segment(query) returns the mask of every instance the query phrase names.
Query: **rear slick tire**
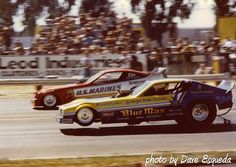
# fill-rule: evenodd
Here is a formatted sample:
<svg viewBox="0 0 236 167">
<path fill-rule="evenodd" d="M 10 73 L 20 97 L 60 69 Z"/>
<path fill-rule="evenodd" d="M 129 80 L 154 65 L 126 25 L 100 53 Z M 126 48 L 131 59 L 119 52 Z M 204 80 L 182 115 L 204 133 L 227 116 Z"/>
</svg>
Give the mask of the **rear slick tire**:
<svg viewBox="0 0 236 167">
<path fill-rule="evenodd" d="M 212 124 L 216 117 L 216 107 L 212 102 L 204 100 L 199 100 L 194 102 L 193 102 L 187 106 L 186 110 L 184 112 L 184 121 L 187 126 L 193 128 L 204 128 L 209 126 Z"/>
</svg>

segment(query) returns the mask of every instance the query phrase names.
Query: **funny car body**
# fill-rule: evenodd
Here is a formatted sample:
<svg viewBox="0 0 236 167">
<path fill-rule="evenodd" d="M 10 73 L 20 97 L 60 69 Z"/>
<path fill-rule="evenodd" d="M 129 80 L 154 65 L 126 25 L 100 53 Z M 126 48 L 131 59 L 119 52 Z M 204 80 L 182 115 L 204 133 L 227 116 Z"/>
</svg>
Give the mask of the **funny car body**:
<svg viewBox="0 0 236 167">
<path fill-rule="evenodd" d="M 79 99 L 67 104 L 59 106 L 59 109 L 56 115 L 57 121 L 61 123 L 71 123 L 75 122 L 83 126 L 87 126 L 95 122 L 100 122 L 104 124 L 109 123 L 119 123 L 138 124 L 142 122 L 165 120 L 175 120 L 178 124 L 192 126 L 197 126 L 202 127 L 211 125 L 217 115 L 217 112 L 223 109 L 229 108 L 229 111 L 233 105 L 232 100 L 232 90 L 234 86 L 234 81 L 223 81 L 217 86 L 212 86 L 192 80 L 182 79 L 163 79 L 159 80 L 147 81 L 133 90 L 130 94 L 125 91 L 120 91 L 116 96 L 103 98 L 85 99 Z"/>
<path fill-rule="evenodd" d="M 147 80 L 157 79 L 160 78 L 165 78 L 165 73 L 164 75 L 165 69 L 163 68 L 159 68 L 149 73 L 138 71 L 130 69 L 114 69 L 101 71 L 91 77 L 86 81 L 82 83 L 77 83 L 45 89 L 40 90 L 35 93 L 32 101 L 34 109 L 56 109 L 58 105 L 64 104 L 70 102 L 75 99 L 80 98 L 89 98 L 110 96 L 116 94 L 117 89 L 131 89 L 137 86 Z"/>
</svg>

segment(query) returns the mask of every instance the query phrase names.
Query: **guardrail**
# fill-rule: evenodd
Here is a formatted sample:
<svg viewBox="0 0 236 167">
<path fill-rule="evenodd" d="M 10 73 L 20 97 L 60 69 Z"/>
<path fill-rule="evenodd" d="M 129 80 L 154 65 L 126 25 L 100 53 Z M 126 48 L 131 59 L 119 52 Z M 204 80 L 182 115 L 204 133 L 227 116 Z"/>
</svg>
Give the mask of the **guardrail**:
<svg viewBox="0 0 236 167">
<path fill-rule="evenodd" d="M 81 79 L 73 78 L 59 78 L 53 77 L 51 78 L 42 78 L 24 79 L 0 79 L 0 85 L 13 84 L 28 84 L 39 85 L 58 84 L 65 84 L 79 82 L 80 80 Z M 168 78 L 183 78 L 196 80 L 203 81 L 213 81 L 217 82 L 222 80 L 226 80 L 230 78 L 230 73 L 222 73 L 218 74 L 212 74 L 194 75 L 168 75 Z"/>
</svg>

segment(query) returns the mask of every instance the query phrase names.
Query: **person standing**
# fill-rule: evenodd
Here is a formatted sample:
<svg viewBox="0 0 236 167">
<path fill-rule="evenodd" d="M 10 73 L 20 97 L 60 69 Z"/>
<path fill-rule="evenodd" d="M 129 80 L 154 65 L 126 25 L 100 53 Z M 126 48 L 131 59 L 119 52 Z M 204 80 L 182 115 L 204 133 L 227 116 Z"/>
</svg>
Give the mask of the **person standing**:
<svg viewBox="0 0 236 167">
<path fill-rule="evenodd" d="M 137 56 L 133 55 L 131 55 L 131 57 L 130 68 L 135 70 L 142 71 L 143 71 L 143 67 L 142 63 L 138 61 Z"/>
<path fill-rule="evenodd" d="M 206 64 L 202 63 L 203 64 L 200 64 L 198 68 L 195 72 L 194 74 L 196 75 L 205 74 L 209 74 L 211 69 L 207 69 Z"/>
<path fill-rule="evenodd" d="M 83 76 L 86 78 L 90 77 L 92 74 L 91 70 L 92 66 L 91 62 L 89 61 L 91 61 L 89 57 L 89 51 L 87 50 L 83 53 L 85 53 L 83 58 L 81 60 L 82 65 L 83 69 Z"/>
</svg>

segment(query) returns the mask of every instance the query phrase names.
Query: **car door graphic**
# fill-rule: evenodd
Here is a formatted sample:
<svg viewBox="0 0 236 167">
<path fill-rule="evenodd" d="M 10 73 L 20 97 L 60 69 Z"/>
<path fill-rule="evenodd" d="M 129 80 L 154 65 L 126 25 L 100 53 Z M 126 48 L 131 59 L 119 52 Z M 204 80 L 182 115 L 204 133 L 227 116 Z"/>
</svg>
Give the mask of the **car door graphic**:
<svg viewBox="0 0 236 167">
<path fill-rule="evenodd" d="M 120 108 L 121 117 L 125 118 L 127 120 L 141 120 L 139 121 L 148 120 L 154 120 L 163 118 L 170 115 L 174 110 L 172 112 L 172 102 L 175 95 L 173 90 L 178 83 L 176 82 L 174 83 L 159 83 L 155 85 L 153 85 L 137 97 L 133 99 L 126 101 L 126 106 Z"/>
<path fill-rule="evenodd" d="M 91 83 L 91 86 L 80 88 L 74 89 L 74 93 L 76 98 L 81 97 L 79 98 L 99 97 L 111 96 L 115 94 L 116 94 L 118 89 L 125 90 L 129 90 L 135 87 L 144 82 L 146 77 L 139 75 L 135 73 L 113 72 L 107 72 L 100 76 L 95 80 Z"/>
</svg>

